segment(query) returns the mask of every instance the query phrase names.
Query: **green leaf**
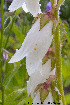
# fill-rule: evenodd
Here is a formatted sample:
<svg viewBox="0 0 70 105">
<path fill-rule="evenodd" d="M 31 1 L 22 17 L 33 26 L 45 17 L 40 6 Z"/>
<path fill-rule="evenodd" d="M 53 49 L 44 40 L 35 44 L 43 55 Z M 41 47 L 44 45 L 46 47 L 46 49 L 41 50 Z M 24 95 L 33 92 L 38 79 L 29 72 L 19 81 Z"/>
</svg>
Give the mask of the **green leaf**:
<svg viewBox="0 0 70 105">
<path fill-rule="evenodd" d="M 14 91 L 10 94 L 7 96 L 5 101 L 10 102 L 11 102 L 15 101 L 19 99 L 19 97 L 23 96 L 23 94 L 25 90 L 24 87 L 23 89 L 19 89 L 15 91 Z"/>
<path fill-rule="evenodd" d="M 62 72 L 64 79 L 68 78 L 70 75 L 70 61 L 68 60 L 66 60 L 62 59 Z"/>
<path fill-rule="evenodd" d="M 5 79 L 4 84 L 6 80 L 7 81 L 5 87 L 5 89 L 8 89 L 6 91 L 10 89 L 14 90 L 12 89 L 16 86 L 18 86 L 18 88 L 22 88 L 21 87 L 24 82 L 24 79 L 26 75 L 26 65 L 22 64 L 21 66 L 18 66 L 12 70 L 9 76 Z"/>
<path fill-rule="evenodd" d="M 15 23 L 14 22 L 12 29 L 12 30 L 15 34 L 18 40 L 22 43 L 25 37 L 25 35 L 23 35 L 23 33 L 19 30 L 18 25 L 17 27 Z"/>
<path fill-rule="evenodd" d="M 25 103 L 27 99 L 28 98 L 25 98 L 16 105 L 25 105 Z"/>
<path fill-rule="evenodd" d="M 26 99 L 26 101 L 24 105 L 28 105 L 32 105 L 33 100 L 31 99 L 33 98 L 29 97 Z M 28 104 L 28 103 L 29 103 L 30 104 Z"/>
<path fill-rule="evenodd" d="M 70 85 L 70 75 L 69 77 L 65 79 L 64 83 L 64 87 L 66 87 Z"/>
<path fill-rule="evenodd" d="M 55 103 L 59 103 L 59 100 L 61 100 L 61 95 L 57 92 L 59 91 L 52 90 L 52 95 L 54 99 Z"/>
<path fill-rule="evenodd" d="M 67 105 L 70 104 L 70 93 L 69 93 L 65 95 L 66 103 Z"/>
<path fill-rule="evenodd" d="M 67 27 L 65 23 L 64 26 L 66 33 L 66 37 L 69 43 L 70 43 L 70 32 L 68 26 Z"/>
<path fill-rule="evenodd" d="M 6 61 L 4 67 L 4 85 L 6 85 L 9 80 L 9 76 L 11 75 L 12 77 L 11 72 L 14 68 L 14 64 L 9 64 L 8 61 Z"/>
<path fill-rule="evenodd" d="M 16 69 L 15 67 L 12 71 L 8 71 L 10 72 L 6 75 L 5 73 L 6 76 L 4 80 L 5 89 L 9 87 L 7 87 L 10 83 L 10 82 L 17 71 L 18 67 Z M 9 65 L 10 65 L 10 64 L 9 63 Z M 12 65 L 11 66 L 12 68 Z M 10 69 L 9 68 L 9 70 L 10 70 Z M 6 70 L 6 72 L 7 72 L 7 71 Z"/>
<path fill-rule="evenodd" d="M 26 70 L 26 65 L 24 63 L 18 70 L 16 74 L 15 73 L 15 78 L 17 81 L 19 87 L 20 89 L 22 85 L 23 86 L 24 81 L 25 82 Z"/>
</svg>

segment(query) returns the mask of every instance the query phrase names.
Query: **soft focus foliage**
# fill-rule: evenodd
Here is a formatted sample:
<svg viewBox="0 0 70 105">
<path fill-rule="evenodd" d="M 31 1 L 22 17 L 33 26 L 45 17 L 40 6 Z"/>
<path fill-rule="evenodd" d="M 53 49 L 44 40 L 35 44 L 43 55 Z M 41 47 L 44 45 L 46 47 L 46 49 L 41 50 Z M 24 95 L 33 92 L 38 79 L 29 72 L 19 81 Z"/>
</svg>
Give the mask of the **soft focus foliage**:
<svg viewBox="0 0 70 105">
<path fill-rule="evenodd" d="M 18 49 L 20 48 L 22 43 L 24 40 L 27 33 L 31 27 L 32 22 L 34 18 L 33 17 L 30 13 L 26 13 L 20 8 L 15 12 L 14 13 L 10 13 L 8 12 L 8 8 L 11 3 L 12 0 L 5 0 L 4 11 L 4 20 L 5 24 L 4 29 L 4 33 L 3 46 L 1 47 L 5 48 L 2 50 L 5 51 L 6 49 L 6 54 L 8 54 L 8 59 L 3 58 L 3 67 L 4 73 L 3 78 L 5 89 L 5 105 L 12 105 L 13 102 L 13 105 L 28 105 L 28 101 L 31 105 L 32 101 L 33 100 L 29 97 L 27 97 L 27 92 L 26 88 L 27 86 L 27 82 L 29 78 L 26 68 L 26 58 L 25 58 L 18 62 L 13 64 L 10 64 L 8 63 L 10 59 L 15 52 L 16 48 Z M 65 4 L 61 6 L 60 13 L 61 11 L 60 18 L 60 26 L 62 23 L 62 19 L 63 21 L 63 28 L 61 28 L 60 33 L 61 38 L 62 56 L 62 73 L 63 79 L 64 91 L 69 85 L 70 87 L 70 0 L 65 0 Z M 39 2 L 43 5 L 41 6 L 42 12 L 46 12 L 46 7 L 49 0 L 42 0 Z M 70 93 L 66 93 L 68 94 L 65 94 L 65 98 L 66 98 L 67 105 L 70 103 Z M 8 35 L 10 35 L 7 45 L 8 46 L 5 46 Z M 0 15 L 0 29 L 1 27 L 1 13 Z M 0 101 L 2 97 L 1 96 L 1 88 L 0 91 Z M 11 25 L 13 25 L 12 29 L 11 26 Z M 66 37 L 63 36 L 67 35 L 66 36 Z M 15 15 L 15 20 L 14 18 Z M 0 2 L 1 4 L 1 0 Z M 7 19 L 8 17 L 8 21 Z M 13 21 L 14 19 L 14 23 Z M 10 21 L 10 25 L 9 23 Z M 64 30 L 65 27 L 65 31 Z M 66 33 L 64 32 L 66 31 Z M 1 35 L 1 31 L 0 33 Z M 4 55 L 3 56 L 4 58 Z"/>
</svg>

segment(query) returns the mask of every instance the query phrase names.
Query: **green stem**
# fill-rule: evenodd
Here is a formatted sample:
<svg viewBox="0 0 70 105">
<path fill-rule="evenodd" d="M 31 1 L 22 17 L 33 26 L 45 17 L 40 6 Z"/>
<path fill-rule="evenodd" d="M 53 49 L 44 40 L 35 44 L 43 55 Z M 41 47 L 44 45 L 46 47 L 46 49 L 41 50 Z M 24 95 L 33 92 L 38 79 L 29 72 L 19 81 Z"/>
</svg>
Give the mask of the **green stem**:
<svg viewBox="0 0 70 105">
<path fill-rule="evenodd" d="M 2 96 L 2 105 L 4 105 L 4 88 L 2 80 L 2 70 L 3 72 L 2 65 L 2 61 L 3 63 L 2 58 L 2 47 L 3 35 L 4 30 L 3 29 L 3 8 L 4 0 L 1 0 L 1 31 L 0 44 L 0 78 L 1 84 Z"/>
<path fill-rule="evenodd" d="M 62 102 L 63 102 L 63 105 L 66 105 L 66 102 L 65 102 L 64 92 L 63 92 L 63 82 L 62 83 L 61 50 L 60 50 L 60 37 L 59 36 L 60 36 L 60 33 L 59 33 L 59 15 L 58 15 L 58 10 L 55 11 L 55 17 L 58 22 L 58 25 L 57 25 L 55 33 L 54 34 L 55 57 L 56 57 L 56 75 L 58 79 L 58 81 L 57 81 L 57 86 L 62 96 Z M 53 0 L 54 1 L 54 4 L 57 4 L 57 0 Z M 53 4 L 52 4 L 53 7 Z M 52 1 L 52 0 L 51 0 Z M 51 2 L 52 3 L 52 2 Z"/>
<path fill-rule="evenodd" d="M 10 34 L 11 36 L 11 32 L 13 25 L 13 24 L 15 20 L 15 15 L 12 20 L 11 27 L 10 25 L 9 33 L 7 37 L 6 42 L 4 48 L 6 48 L 9 40 Z"/>
</svg>

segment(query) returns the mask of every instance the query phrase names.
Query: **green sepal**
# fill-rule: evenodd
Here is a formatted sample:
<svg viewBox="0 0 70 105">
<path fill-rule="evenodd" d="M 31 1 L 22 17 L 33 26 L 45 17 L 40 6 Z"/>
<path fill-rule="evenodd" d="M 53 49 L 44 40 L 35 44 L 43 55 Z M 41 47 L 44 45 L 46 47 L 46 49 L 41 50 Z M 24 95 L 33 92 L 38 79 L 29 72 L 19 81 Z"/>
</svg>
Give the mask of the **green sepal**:
<svg viewBox="0 0 70 105">
<path fill-rule="evenodd" d="M 48 61 L 48 57 L 47 56 L 43 58 L 42 61 L 42 65 L 46 63 Z"/>
<path fill-rule="evenodd" d="M 40 96 L 41 102 L 45 102 L 44 101 L 48 95 L 50 91 L 51 93 L 53 89 L 54 90 L 56 85 L 57 77 L 55 75 L 51 75 L 47 80 L 46 82 L 39 84 L 37 86 L 34 91 L 35 92 L 39 91 L 40 92 Z"/>
<path fill-rule="evenodd" d="M 55 89 L 53 88 L 57 85 L 56 84 L 57 79 L 56 79 L 52 81 L 51 82 L 51 89 Z"/>
<path fill-rule="evenodd" d="M 49 93 L 50 92 L 46 89 L 40 89 L 40 97 L 42 104 L 48 95 Z"/>
<path fill-rule="evenodd" d="M 22 7 L 18 9 L 17 9 L 15 13 L 16 16 L 20 14 L 21 12 L 22 11 L 23 11 Z"/>
<path fill-rule="evenodd" d="M 55 102 L 56 103 L 58 104 L 59 102 L 60 99 L 61 101 L 61 95 L 57 92 L 59 91 L 52 90 L 52 95 Z"/>
<path fill-rule="evenodd" d="M 45 55 L 42 60 L 42 64 L 44 64 L 49 60 L 47 59 L 51 59 L 51 61 L 54 61 L 54 63 L 55 63 L 55 54 L 54 50 L 54 46 L 52 46 L 52 47 L 48 49 L 47 53 Z M 53 66 L 53 63 L 51 65 Z M 54 66 L 56 65 L 54 64 Z M 52 68 L 54 69 L 54 67 Z"/>
<path fill-rule="evenodd" d="M 51 72 L 55 67 L 55 57 L 53 58 L 52 56 L 51 61 Z"/>
<path fill-rule="evenodd" d="M 37 91 L 44 88 L 44 84 L 38 84 L 34 91 L 34 92 L 38 92 Z"/>
<path fill-rule="evenodd" d="M 51 20 L 49 19 L 47 14 L 42 14 L 40 20 L 40 30 Z"/>
</svg>

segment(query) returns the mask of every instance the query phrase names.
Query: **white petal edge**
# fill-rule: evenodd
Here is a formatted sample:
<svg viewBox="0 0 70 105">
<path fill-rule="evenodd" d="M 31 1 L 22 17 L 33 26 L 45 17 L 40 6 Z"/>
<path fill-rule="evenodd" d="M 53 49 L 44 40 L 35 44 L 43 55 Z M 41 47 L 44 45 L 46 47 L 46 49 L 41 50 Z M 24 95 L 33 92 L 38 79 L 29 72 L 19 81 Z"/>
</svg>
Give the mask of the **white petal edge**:
<svg viewBox="0 0 70 105">
<path fill-rule="evenodd" d="M 41 6 L 39 3 L 40 0 L 25 0 L 26 6 L 29 12 L 35 17 L 36 17 L 38 13 L 41 13 L 40 5 Z"/>
<path fill-rule="evenodd" d="M 26 6 L 26 5 L 25 1 L 22 6 L 23 9 L 26 13 L 29 12 Z"/>
<path fill-rule="evenodd" d="M 24 0 L 13 0 L 13 1 L 9 7 L 8 10 L 11 12 L 13 12 L 22 6 L 24 2 Z"/>
</svg>

